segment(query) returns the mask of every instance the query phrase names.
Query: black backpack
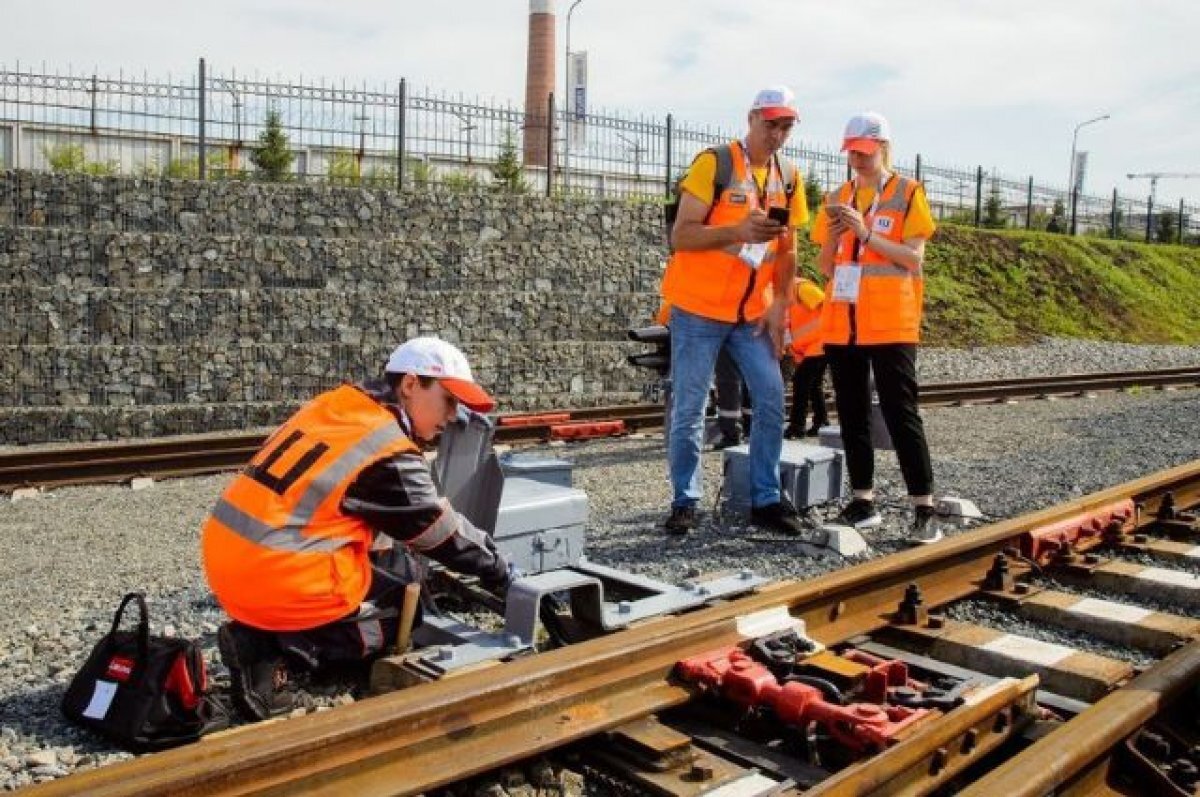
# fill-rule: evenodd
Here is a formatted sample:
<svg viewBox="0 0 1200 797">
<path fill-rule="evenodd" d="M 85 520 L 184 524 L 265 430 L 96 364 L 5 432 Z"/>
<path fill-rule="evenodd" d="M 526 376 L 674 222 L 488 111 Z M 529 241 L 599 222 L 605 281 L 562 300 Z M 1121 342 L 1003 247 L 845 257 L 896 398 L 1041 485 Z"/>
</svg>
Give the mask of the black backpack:
<svg viewBox="0 0 1200 797">
<path fill-rule="evenodd" d="M 731 182 L 733 170 L 733 158 L 731 144 L 726 144 L 708 148 L 703 152 L 712 152 L 716 158 L 716 167 L 714 175 L 714 200 Z M 681 184 L 687 173 L 686 172 L 674 182 L 671 198 L 664 206 L 664 231 L 668 249 L 672 249 L 671 240 L 673 227 L 677 216 L 682 194 Z M 777 153 L 774 157 L 784 181 L 788 208 L 790 206 L 797 187 L 797 169 L 789 159 L 780 159 Z"/>
</svg>

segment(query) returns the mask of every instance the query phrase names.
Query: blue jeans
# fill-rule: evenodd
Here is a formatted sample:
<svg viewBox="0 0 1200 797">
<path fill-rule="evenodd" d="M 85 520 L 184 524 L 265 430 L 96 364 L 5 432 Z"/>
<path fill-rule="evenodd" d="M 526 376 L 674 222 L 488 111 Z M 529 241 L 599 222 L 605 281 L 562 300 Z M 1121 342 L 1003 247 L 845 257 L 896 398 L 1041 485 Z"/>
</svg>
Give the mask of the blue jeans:
<svg viewBox="0 0 1200 797">
<path fill-rule="evenodd" d="M 752 493 L 751 504 L 756 508 L 780 501 L 779 463 L 782 445 L 784 390 L 780 366 L 768 334 L 755 335 L 755 323 L 729 323 L 708 319 L 672 307 L 670 319 L 672 408 L 668 450 L 668 463 L 673 491 L 672 507 L 695 506 L 702 497 L 702 473 L 700 463 L 703 440 L 704 411 L 718 353 L 725 346 L 740 370 L 753 402 L 754 415 L 749 444 Z"/>
</svg>

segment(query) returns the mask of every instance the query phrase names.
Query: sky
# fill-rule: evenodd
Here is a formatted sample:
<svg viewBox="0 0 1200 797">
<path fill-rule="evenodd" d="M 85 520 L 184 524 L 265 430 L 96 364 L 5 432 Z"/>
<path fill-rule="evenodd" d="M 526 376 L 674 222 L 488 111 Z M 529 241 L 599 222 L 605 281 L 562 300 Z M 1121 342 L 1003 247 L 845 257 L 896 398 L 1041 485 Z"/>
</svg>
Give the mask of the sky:
<svg viewBox="0 0 1200 797">
<path fill-rule="evenodd" d="M 1150 182 L 1126 179 L 1127 172 L 1200 172 L 1200 67 L 1195 34 L 1200 28 L 1200 3 L 1195 0 L 927 0 L 907 5 L 870 0 L 848 3 L 783 0 L 580 0 L 571 19 L 571 47 L 589 52 L 589 109 L 663 116 L 740 131 L 755 90 L 780 82 L 794 88 L 803 118 L 791 142 L 833 148 L 849 115 L 868 109 L 883 113 L 892 123 L 894 149 L 902 162 L 919 152 L 928 164 L 990 170 L 1060 188 L 1068 183 L 1072 137 L 1078 123 L 1107 113 L 1111 118 L 1078 129 L 1078 148 L 1089 152 L 1086 193 L 1146 197 Z M 101 2 L 0 0 L 0 63 L 110 72 L 192 75 L 201 56 L 217 71 L 284 79 L 323 77 L 355 83 L 408 79 L 409 86 L 500 101 L 523 103 L 529 0 L 460 0 L 438 4 L 408 0 L 225 0 L 172 4 L 134 0 Z M 1161 179 L 1157 201 L 1200 203 L 1200 179 Z M 559 86 L 569 0 L 557 0 Z"/>
</svg>

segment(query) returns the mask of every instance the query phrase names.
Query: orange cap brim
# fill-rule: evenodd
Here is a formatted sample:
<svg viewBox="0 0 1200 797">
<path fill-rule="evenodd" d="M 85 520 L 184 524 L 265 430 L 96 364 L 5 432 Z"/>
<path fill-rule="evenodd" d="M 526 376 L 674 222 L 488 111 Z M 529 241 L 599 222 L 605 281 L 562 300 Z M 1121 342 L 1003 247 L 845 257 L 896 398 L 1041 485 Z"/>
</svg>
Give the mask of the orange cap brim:
<svg viewBox="0 0 1200 797">
<path fill-rule="evenodd" d="M 772 120 L 784 118 L 798 119 L 798 114 L 794 109 L 784 106 L 776 106 L 772 107 L 762 108 L 760 111 L 762 118 L 766 120 Z"/>
<path fill-rule="evenodd" d="M 843 140 L 842 151 L 853 151 L 868 155 L 872 155 L 879 150 L 881 143 L 878 139 L 866 138 L 852 138 Z"/>
<path fill-rule="evenodd" d="M 495 400 L 480 386 L 475 382 L 454 378 L 443 378 L 439 380 L 444 388 L 462 404 L 472 411 L 483 413 L 491 412 L 496 406 Z"/>
</svg>

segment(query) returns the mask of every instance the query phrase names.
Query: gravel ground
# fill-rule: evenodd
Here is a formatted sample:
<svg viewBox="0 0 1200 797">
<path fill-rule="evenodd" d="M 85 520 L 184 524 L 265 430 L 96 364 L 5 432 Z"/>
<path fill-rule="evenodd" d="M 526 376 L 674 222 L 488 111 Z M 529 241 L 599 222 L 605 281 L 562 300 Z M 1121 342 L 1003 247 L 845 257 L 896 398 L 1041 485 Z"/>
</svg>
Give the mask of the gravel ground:
<svg viewBox="0 0 1200 797">
<path fill-rule="evenodd" d="M 229 475 L 164 482 L 142 492 L 119 487 L 63 488 L 33 500 L 0 503 L 0 533 L 7 545 L 0 563 L 0 594 L 8 610 L 0 618 L 0 789 L 10 789 L 129 756 L 60 720 L 58 705 L 65 685 L 108 624 L 121 595 L 133 589 L 147 592 L 155 631 L 200 639 L 215 661 L 215 631 L 223 617 L 208 594 L 198 567 L 198 528 Z M 1097 398 L 927 410 L 925 414 L 939 492 L 972 498 L 988 516 L 1007 518 L 1200 457 L 1200 390 L 1100 394 Z M 670 500 L 661 437 L 647 436 L 553 447 L 553 453 L 575 462 L 575 484 L 590 495 L 589 555 L 593 560 L 672 581 L 691 573 L 748 567 L 771 577 L 804 578 L 842 566 L 840 557 L 706 512 L 699 530 L 684 539 L 667 539 L 658 528 Z M 1034 347 L 956 352 L 922 351 L 922 378 L 933 381 L 1200 363 L 1200 349 L 1049 341 Z M 877 487 L 885 504 L 885 525 L 867 534 L 875 555 L 901 549 L 907 516 L 899 473 L 890 454 L 878 455 Z M 719 454 L 705 454 L 707 509 L 719 477 Z M 347 695 L 316 695 L 312 707 L 348 700 Z"/>
</svg>

